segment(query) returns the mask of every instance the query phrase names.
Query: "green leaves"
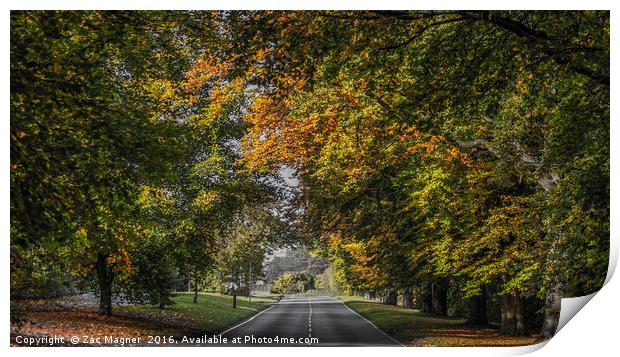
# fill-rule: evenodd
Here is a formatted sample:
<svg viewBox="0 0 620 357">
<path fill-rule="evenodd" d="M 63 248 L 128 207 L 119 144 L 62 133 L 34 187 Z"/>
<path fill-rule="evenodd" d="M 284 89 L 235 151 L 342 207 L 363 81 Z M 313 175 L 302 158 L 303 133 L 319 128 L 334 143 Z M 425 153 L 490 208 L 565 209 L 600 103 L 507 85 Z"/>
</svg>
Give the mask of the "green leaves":
<svg viewBox="0 0 620 357">
<path fill-rule="evenodd" d="M 242 12 L 55 12 L 11 12 L 11 241 L 15 248 L 43 244 L 55 251 L 57 241 L 89 249 L 84 263 L 89 265 L 99 252 L 115 264 L 131 267 L 131 251 L 148 237 L 164 242 L 178 241 L 173 261 L 184 274 L 202 274 L 217 264 L 223 271 L 240 264 L 236 254 L 251 260 L 261 256 L 269 243 L 257 237 L 264 233 L 270 242 L 289 242 L 295 233 L 332 257 L 339 282 L 356 289 L 408 288 L 431 277 L 453 278 L 470 296 L 492 281 L 499 292 L 546 292 L 548 282 L 560 277 L 569 294 L 590 292 L 602 281 L 607 261 L 609 222 L 609 13 L 596 11 L 548 12 L 517 11 L 379 12 L 370 11 Z M 287 197 L 275 173 L 286 166 L 299 173 L 299 197 Z M 248 206 L 265 216 L 249 220 Z M 243 255 L 242 245 L 252 246 L 252 256 Z M 293 210 L 295 219 L 283 214 Z"/>
<path fill-rule="evenodd" d="M 252 13 L 232 37 L 253 40 L 239 45 L 238 52 L 270 52 L 260 57 L 277 70 L 265 75 L 264 82 L 256 82 L 261 96 L 255 99 L 246 118 L 251 128 L 245 139 L 245 158 L 255 170 L 272 170 L 280 164 L 291 165 L 300 172 L 304 198 L 304 224 L 327 245 L 342 274 L 356 286 L 382 288 L 376 281 L 412 284 L 403 274 L 448 276 L 468 282 L 465 291 L 472 292 L 490 281 L 497 281 L 501 291 L 532 292 L 548 280 L 546 266 L 555 265 L 580 244 L 580 238 L 562 238 L 563 248 L 557 248 L 556 238 L 579 226 L 561 205 L 573 205 L 589 196 L 582 189 L 594 194 L 598 181 L 600 207 L 590 213 L 606 227 L 608 175 L 609 86 L 604 81 L 609 72 L 609 33 L 607 12 L 539 12 L 521 11 L 479 12 L 457 11 L 439 13 L 410 11 L 388 14 L 369 11 L 353 12 L 296 12 Z M 584 270 L 568 262 L 565 279 L 577 281 Z M 601 264 L 606 260 L 606 244 L 597 244 Z M 347 247 L 365 246 L 355 259 Z M 558 196 L 567 186 L 581 192 Z M 551 257 L 547 251 L 569 249 L 559 256 Z M 594 265 L 585 279 L 597 280 Z M 580 169 L 576 163 L 583 162 L 589 169 Z M 350 243 L 339 244 L 334 235 Z"/>
</svg>

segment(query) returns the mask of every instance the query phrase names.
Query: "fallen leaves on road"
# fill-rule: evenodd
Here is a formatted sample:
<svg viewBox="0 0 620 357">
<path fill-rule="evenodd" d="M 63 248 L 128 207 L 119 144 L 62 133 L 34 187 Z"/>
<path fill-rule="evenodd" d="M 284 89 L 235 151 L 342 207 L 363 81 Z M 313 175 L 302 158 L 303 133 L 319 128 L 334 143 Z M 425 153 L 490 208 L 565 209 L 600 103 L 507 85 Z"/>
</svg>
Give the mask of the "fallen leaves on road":
<svg viewBox="0 0 620 357">
<path fill-rule="evenodd" d="M 429 329 L 422 332 L 426 337 L 418 338 L 408 343 L 409 346 L 457 346 L 470 347 L 477 346 L 481 347 L 494 346 L 522 346 L 535 344 L 544 341 L 536 336 L 506 336 L 501 334 L 497 329 L 476 327 L 462 325 L 460 326 L 450 326 L 450 328 L 441 328 Z"/>
</svg>

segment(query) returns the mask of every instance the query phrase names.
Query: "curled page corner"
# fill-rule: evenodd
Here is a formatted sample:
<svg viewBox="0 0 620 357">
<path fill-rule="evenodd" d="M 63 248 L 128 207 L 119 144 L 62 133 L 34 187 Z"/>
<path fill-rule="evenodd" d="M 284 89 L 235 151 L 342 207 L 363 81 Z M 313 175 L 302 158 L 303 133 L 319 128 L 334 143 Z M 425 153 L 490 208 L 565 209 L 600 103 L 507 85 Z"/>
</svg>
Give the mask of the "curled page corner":
<svg viewBox="0 0 620 357">
<path fill-rule="evenodd" d="M 619 249 L 616 239 L 611 239 L 610 237 L 609 255 L 609 259 L 608 268 L 606 279 L 603 285 L 603 286 L 607 284 L 610 280 L 614 273 L 616 269 L 618 260 L 618 253 Z"/>
<path fill-rule="evenodd" d="M 609 259 L 608 268 L 606 279 L 602 287 L 598 291 L 588 295 L 561 299 L 561 307 L 559 320 L 556 334 L 592 299 L 595 295 L 599 293 L 610 280 L 616 270 L 618 258 L 618 247 L 617 243 L 614 239 L 610 239 Z"/>
<path fill-rule="evenodd" d="M 587 304 L 598 292 L 588 295 L 570 298 L 565 298 L 561 299 L 561 307 L 559 320 L 557 329 L 555 335 Z M 546 340 L 536 344 L 525 346 L 521 346 L 513 349 L 507 355 L 523 355 L 531 353 L 543 348 L 551 339 Z"/>
<path fill-rule="evenodd" d="M 596 292 L 589 295 L 582 296 L 569 298 L 565 298 L 561 299 L 561 307 L 559 320 L 556 335 L 567 323 L 571 319 L 593 298 L 598 292 Z"/>
<path fill-rule="evenodd" d="M 516 347 L 510 348 L 510 350 L 505 352 L 508 352 L 506 353 L 502 353 L 502 355 L 516 356 L 529 354 L 537 351 L 542 348 L 547 344 L 549 340 L 546 340 L 539 343 L 530 345 Z"/>
</svg>

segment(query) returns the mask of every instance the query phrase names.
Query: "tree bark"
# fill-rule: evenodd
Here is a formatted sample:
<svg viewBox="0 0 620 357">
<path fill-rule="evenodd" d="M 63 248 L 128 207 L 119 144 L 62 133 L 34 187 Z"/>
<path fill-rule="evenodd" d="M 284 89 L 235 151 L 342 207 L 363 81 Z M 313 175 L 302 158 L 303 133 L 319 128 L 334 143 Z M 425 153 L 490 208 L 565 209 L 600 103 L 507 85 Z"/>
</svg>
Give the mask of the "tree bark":
<svg viewBox="0 0 620 357">
<path fill-rule="evenodd" d="M 524 311 L 523 302 L 518 294 L 503 294 L 501 300 L 501 315 L 502 319 L 501 324 L 501 330 L 502 334 L 515 336 L 520 335 L 524 335 L 526 331 L 525 324 Z"/>
<path fill-rule="evenodd" d="M 199 287 L 198 289 L 198 284 L 197 277 L 195 277 L 194 280 L 194 288 L 193 301 L 191 301 L 195 304 L 197 303 L 198 293 Z"/>
<path fill-rule="evenodd" d="M 403 299 L 402 306 L 405 308 L 412 308 L 413 306 L 413 296 L 411 291 L 410 290 L 406 290 L 403 294 Z"/>
<path fill-rule="evenodd" d="M 390 291 L 385 295 L 384 296 L 384 303 L 390 305 L 397 305 L 397 293 L 394 291 Z"/>
<path fill-rule="evenodd" d="M 502 334 L 509 335 L 514 335 L 516 331 L 516 326 L 514 312 L 515 312 L 513 295 L 509 294 L 502 295 L 500 304 L 501 306 L 501 330 Z"/>
<path fill-rule="evenodd" d="M 543 324 L 541 332 L 541 337 L 550 338 L 554 336 L 558 327 L 559 322 L 559 318 L 561 307 L 561 296 L 562 287 L 560 283 L 556 282 L 552 289 L 546 294 L 546 305 L 544 313 Z"/>
<path fill-rule="evenodd" d="M 421 291 L 420 308 L 422 312 L 427 313 L 431 313 L 432 311 L 432 284 L 429 282 L 425 282 L 422 286 Z"/>
<path fill-rule="evenodd" d="M 442 279 L 432 284 L 432 312 L 439 315 L 447 315 L 447 282 Z"/>
<path fill-rule="evenodd" d="M 469 297 L 469 304 L 468 323 L 475 325 L 484 325 L 488 324 L 488 320 L 486 308 L 486 290 L 484 286 L 480 295 Z"/>
<path fill-rule="evenodd" d="M 107 257 L 99 252 L 97 261 L 95 265 L 95 269 L 97 274 L 100 293 L 99 313 L 103 314 L 107 316 L 112 316 L 112 290 L 113 274 L 108 266 L 107 261 Z"/>
<path fill-rule="evenodd" d="M 523 300 L 517 294 L 515 304 L 515 317 L 516 335 L 522 336 L 526 334 L 525 313 L 524 305 Z"/>
</svg>

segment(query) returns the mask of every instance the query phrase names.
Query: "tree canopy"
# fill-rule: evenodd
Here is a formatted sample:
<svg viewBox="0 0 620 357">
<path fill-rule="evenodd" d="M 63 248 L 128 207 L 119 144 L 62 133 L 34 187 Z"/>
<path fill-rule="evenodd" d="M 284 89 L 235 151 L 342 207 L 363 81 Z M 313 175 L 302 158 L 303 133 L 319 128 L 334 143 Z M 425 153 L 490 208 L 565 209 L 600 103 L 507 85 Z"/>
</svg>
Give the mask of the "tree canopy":
<svg viewBox="0 0 620 357">
<path fill-rule="evenodd" d="M 521 333 L 524 327 L 509 314 L 531 298 L 544 302 L 543 336 L 555 332 L 560 298 L 592 293 L 602 285 L 607 269 L 609 243 L 610 39 L 608 11 L 318 11 L 54 12 L 20 11 L 11 13 L 11 248 L 25 256 L 40 246 L 58 259 L 84 252 L 72 266 L 84 275 L 95 269 L 101 290 L 124 284 L 131 291 L 148 291 L 150 301 L 162 303 L 151 291 L 169 291 L 167 280 L 145 280 L 143 287 L 132 284 L 134 274 L 185 275 L 198 286 L 200 278 L 216 271 L 238 280 L 250 259 L 258 271 L 268 247 L 297 243 L 330 260 L 334 280 L 350 292 L 408 297 L 417 291 L 423 307 L 431 296 L 437 311 L 445 313 L 449 293 L 477 301 L 491 295 L 501 304 L 504 332 Z M 173 252 L 156 269 L 148 264 L 156 250 Z M 282 176 L 282 170 L 294 172 L 293 190 Z"/>
</svg>

